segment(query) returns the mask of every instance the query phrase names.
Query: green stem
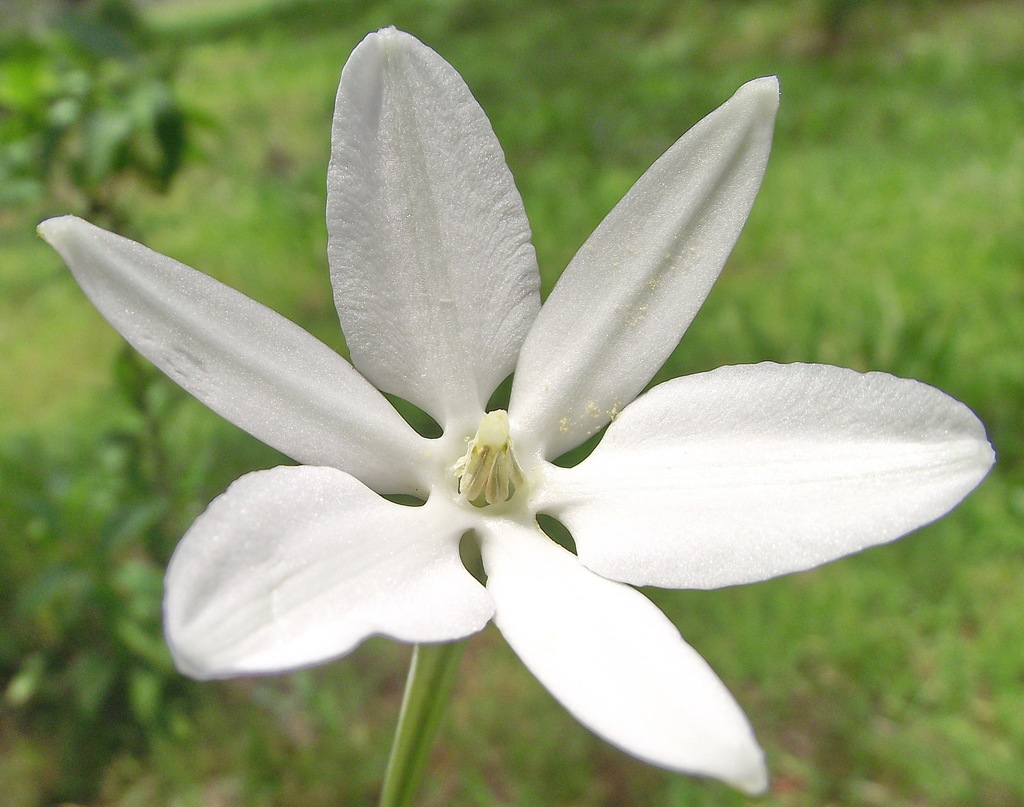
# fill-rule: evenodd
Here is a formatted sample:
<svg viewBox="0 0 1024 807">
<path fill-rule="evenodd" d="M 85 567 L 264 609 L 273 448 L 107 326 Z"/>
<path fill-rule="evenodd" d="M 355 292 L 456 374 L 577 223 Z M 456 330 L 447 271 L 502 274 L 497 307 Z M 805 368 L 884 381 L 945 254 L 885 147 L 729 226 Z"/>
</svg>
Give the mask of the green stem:
<svg viewBox="0 0 1024 807">
<path fill-rule="evenodd" d="M 408 807 L 413 803 L 432 742 L 438 728 L 464 647 L 464 641 L 445 644 L 415 646 L 380 800 L 379 807 Z"/>
</svg>

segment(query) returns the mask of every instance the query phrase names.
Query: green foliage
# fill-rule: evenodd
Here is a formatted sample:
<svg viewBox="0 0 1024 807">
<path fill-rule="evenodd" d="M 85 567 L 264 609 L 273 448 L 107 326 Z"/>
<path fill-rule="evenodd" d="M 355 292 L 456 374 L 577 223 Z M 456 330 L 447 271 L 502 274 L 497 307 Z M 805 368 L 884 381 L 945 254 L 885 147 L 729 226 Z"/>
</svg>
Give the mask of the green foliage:
<svg viewBox="0 0 1024 807">
<path fill-rule="evenodd" d="M 126 0 L 106 0 L 88 6 L 62 6 L 47 26 L 5 35 L 0 44 L 0 202 L 26 201 L 48 193 L 62 198 L 77 212 L 119 224 L 114 198 L 127 178 L 136 177 L 158 192 L 165 192 L 180 169 L 186 153 L 189 116 L 177 100 L 172 88 L 175 61 L 153 52 L 149 35 Z"/>
<path fill-rule="evenodd" d="M 188 479 L 170 474 L 164 466 L 164 433 L 156 424 L 168 421 L 179 394 L 125 350 L 119 367 L 120 387 L 126 403 L 123 422 L 96 442 L 59 449 L 32 436 L 9 441 L 0 452 L 0 475 L 5 480 L 0 509 L 0 533 L 17 540 L 4 540 L 0 554 L 3 597 L 0 601 L 0 677 L 7 681 L 4 700 L 16 715 L 32 715 L 34 723 L 48 726 L 67 773 L 56 795 L 71 799 L 91 792 L 110 755 L 118 748 L 145 745 L 146 731 L 165 731 L 182 716 L 174 705 L 183 689 L 160 633 L 162 576 L 174 539 L 166 533 L 175 504 L 187 496 Z"/>
</svg>

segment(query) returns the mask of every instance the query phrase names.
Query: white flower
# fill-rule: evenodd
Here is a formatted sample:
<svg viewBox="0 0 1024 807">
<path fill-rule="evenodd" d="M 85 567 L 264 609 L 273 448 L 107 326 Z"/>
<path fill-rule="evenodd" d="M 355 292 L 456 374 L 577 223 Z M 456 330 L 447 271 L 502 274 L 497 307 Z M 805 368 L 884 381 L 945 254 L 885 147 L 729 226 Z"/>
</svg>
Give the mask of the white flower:
<svg viewBox="0 0 1024 807">
<path fill-rule="evenodd" d="M 252 473 L 236 481 L 192 526 L 177 549 L 167 573 L 165 611 L 167 636 L 180 669 L 200 679 L 291 670 L 342 656 L 373 633 L 415 643 L 456 641 L 494 621 L 533 674 L 586 726 L 631 754 L 666 768 L 719 777 L 753 793 L 767 785 L 763 755 L 742 712 L 715 674 L 635 585 L 710 588 L 760 580 L 813 566 L 898 537 L 945 514 L 979 483 L 994 460 L 982 426 L 967 407 L 916 381 L 819 365 L 733 366 L 666 382 L 637 397 L 680 339 L 721 269 L 754 200 L 769 152 L 779 92 L 775 78 L 753 80 L 686 134 L 642 177 L 575 256 L 541 309 L 538 272 L 525 211 L 486 117 L 455 70 L 413 37 L 390 28 L 366 37 L 341 74 L 327 187 L 330 274 L 353 365 L 288 320 L 201 273 L 71 216 L 45 221 L 39 232 L 60 252 L 95 305 L 137 349 L 213 410 L 303 464 Z M 378 389 L 414 402 L 443 425 L 443 437 L 427 440 L 409 427 Z M 479 543 L 488 579 L 481 585 L 460 563 L 459 540 L 469 531 Z M 550 540 L 536 525 L 538 512 L 560 519 L 574 535 L 578 557 Z M 608 424 L 607 432 L 589 458 L 569 469 L 550 462 Z M 490 394 L 514 370 L 509 412 L 484 413 Z M 401 506 L 378 494 L 417 495 L 423 506 Z"/>
</svg>

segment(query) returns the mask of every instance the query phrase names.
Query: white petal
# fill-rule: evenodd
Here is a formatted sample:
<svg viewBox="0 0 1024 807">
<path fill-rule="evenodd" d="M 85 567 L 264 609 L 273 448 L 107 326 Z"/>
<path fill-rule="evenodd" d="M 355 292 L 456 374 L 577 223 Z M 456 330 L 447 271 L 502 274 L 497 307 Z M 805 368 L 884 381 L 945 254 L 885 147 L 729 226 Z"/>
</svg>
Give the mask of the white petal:
<svg viewBox="0 0 1024 807">
<path fill-rule="evenodd" d="M 814 566 L 899 537 L 942 516 L 960 502 L 985 476 L 995 458 L 981 423 L 967 407 L 938 390 L 918 382 L 876 372 L 867 374 L 821 365 L 764 364 L 730 367 L 666 382 L 633 402 L 611 426 L 591 456 L 572 469 L 551 468 L 543 490 L 550 511 L 573 532 L 581 562 L 601 575 L 639 585 L 708 588 L 755 581 Z"/>
<path fill-rule="evenodd" d="M 407 642 L 439 642 L 462 638 L 481 629 L 493 613 L 492 599 L 461 563 L 458 546 L 464 528 L 440 496 L 421 507 L 406 507 L 384 500 L 350 476 L 334 469 L 299 466 L 256 472 L 240 478 L 200 516 L 174 552 L 166 577 L 165 624 L 168 640 L 180 670 L 200 679 L 291 670 L 342 656 L 370 635 L 382 634 Z"/>
<path fill-rule="evenodd" d="M 581 566 L 576 558 L 529 526 L 491 521 L 483 527 L 483 557 L 488 576 L 487 587 L 496 602 L 495 622 L 518 655 L 550 692 L 582 723 L 609 742 L 646 761 L 674 770 L 717 777 L 753 794 L 764 790 L 768 782 L 762 753 L 742 711 L 706 662 L 685 642 L 665 615 L 635 589 L 598 577 Z"/>
<path fill-rule="evenodd" d="M 368 36 L 354 51 L 344 69 L 337 99 L 328 182 L 329 255 L 338 310 L 354 365 L 380 388 L 416 403 L 442 423 L 475 427 L 491 392 L 512 370 L 522 340 L 539 307 L 539 276 L 525 211 L 488 120 L 458 73 L 441 57 L 408 34 L 390 28 Z"/>
<path fill-rule="evenodd" d="M 407 426 L 382 395 L 333 350 L 285 318 L 214 279 L 139 244 L 71 216 L 49 219 L 38 226 L 40 234 L 59 252 L 92 302 L 131 344 L 181 386 L 225 418 L 299 462 L 342 468 L 381 492 L 421 492 L 430 488 L 413 461 L 430 445 Z"/>
<path fill-rule="evenodd" d="M 767 162 L 778 101 L 778 84 L 775 78 L 761 78 L 742 86 L 733 98 L 699 122 L 660 158 L 611 212 L 575 256 L 550 295 L 526 341 L 516 371 L 509 412 L 514 434 L 536 434 L 544 444 L 544 457 L 555 458 L 601 428 L 643 389 L 677 344 L 714 283 L 750 211 Z"/>
</svg>

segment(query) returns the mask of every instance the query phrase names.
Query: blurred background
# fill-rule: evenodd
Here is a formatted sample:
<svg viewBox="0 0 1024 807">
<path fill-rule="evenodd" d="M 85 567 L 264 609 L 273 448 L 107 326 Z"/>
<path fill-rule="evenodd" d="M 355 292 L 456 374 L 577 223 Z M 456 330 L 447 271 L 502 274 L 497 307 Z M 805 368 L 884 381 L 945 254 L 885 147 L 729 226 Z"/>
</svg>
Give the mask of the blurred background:
<svg viewBox="0 0 1024 807">
<path fill-rule="evenodd" d="M 343 351 L 327 275 L 324 189 L 334 95 L 343 61 L 364 34 L 391 23 L 418 36 L 459 69 L 493 122 L 531 218 L 546 292 L 580 244 L 637 177 L 682 133 L 750 78 L 777 73 L 783 89 L 774 152 L 752 217 L 717 287 L 659 378 L 751 361 L 817 361 L 919 378 L 967 402 L 985 422 L 1000 458 L 994 473 L 955 514 L 894 545 L 769 583 L 711 592 L 649 592 L 737 695 L 766 750 L 774 785 L 762 805 L 1008 806 L 1024 804 L 1024 10 L 1018 0 L 873 0 L 574 2 L 471 0 L 187 0 L 80 2 L 0 0 L 0 801 L 11 807 L 50 805 L 209 807 L 371 805 L 377 801 L 410 649 L 375 639 L 341 662 L 291 676 L 198 684 L 174 672 L 160 630 L 161 575 L 176 541 L 203 507 L 241 473 L 287 461 L 207 411 L 122 345 L 33 229 L 46 216 L 75 212 L 201 269 L 267 304 Z M 490 629 L 471 640 L 423 788 L 422 805 L 741 805 L 748 801 L 723 785 L 673 775 L 632 760 L 592 736 L 563 712 Z"/>
</svg>

